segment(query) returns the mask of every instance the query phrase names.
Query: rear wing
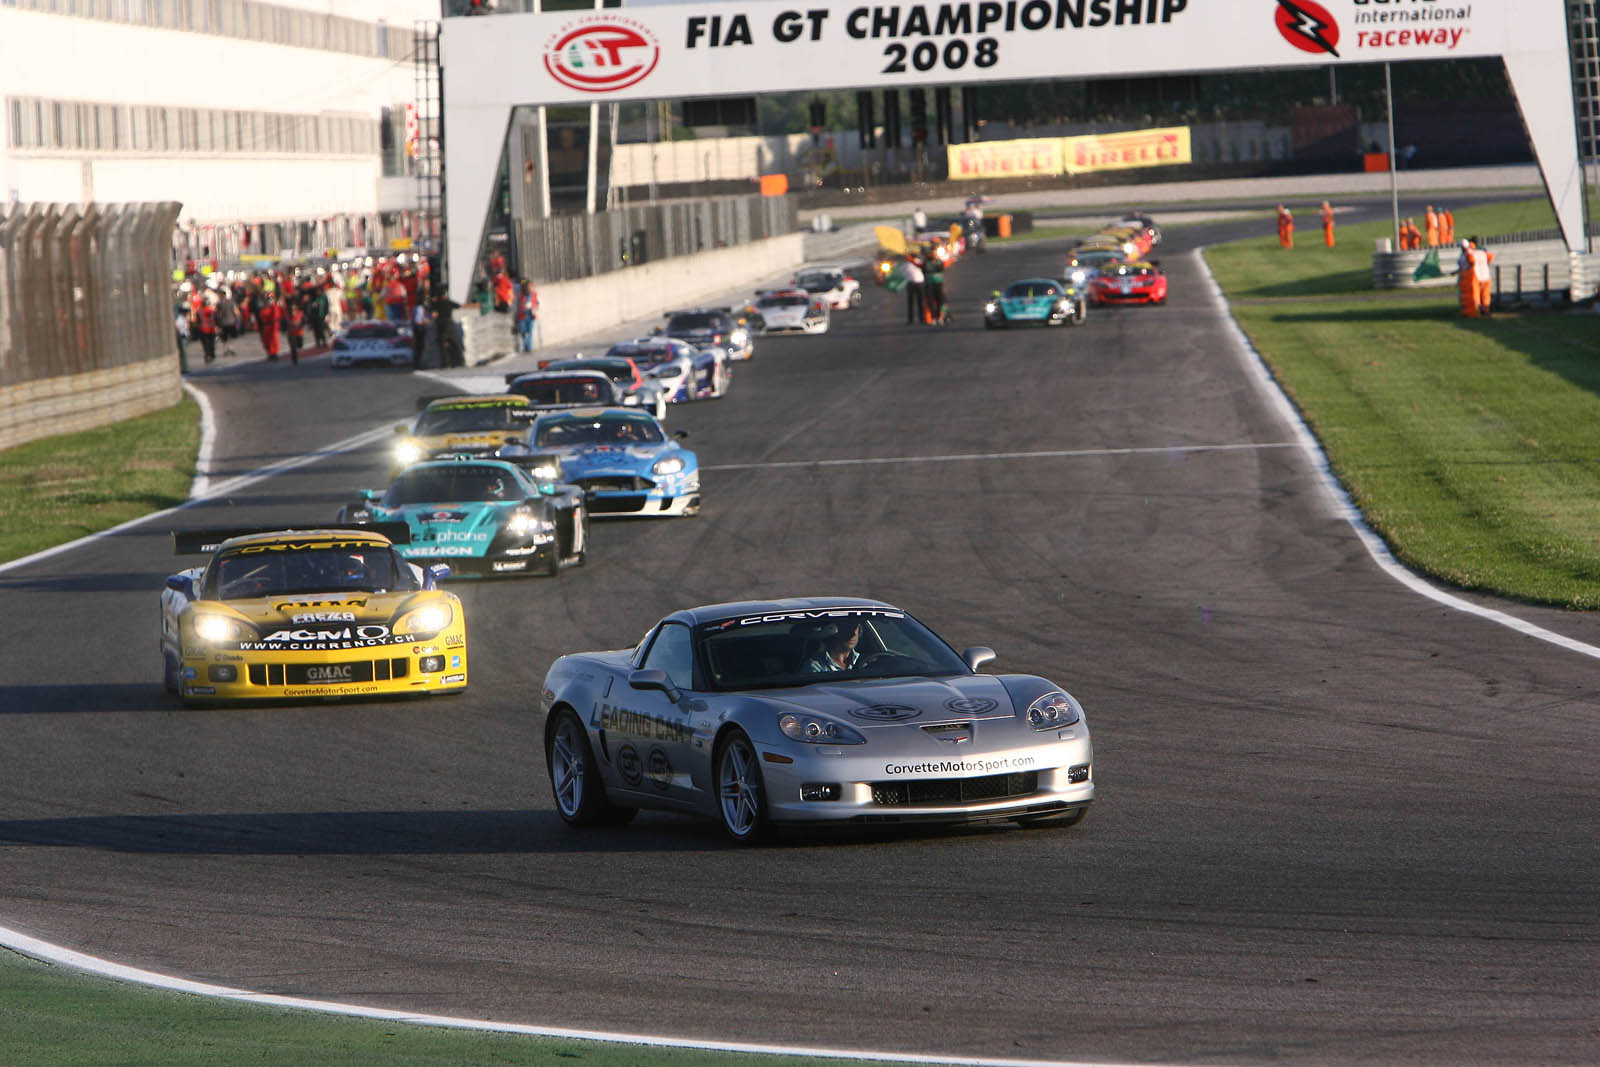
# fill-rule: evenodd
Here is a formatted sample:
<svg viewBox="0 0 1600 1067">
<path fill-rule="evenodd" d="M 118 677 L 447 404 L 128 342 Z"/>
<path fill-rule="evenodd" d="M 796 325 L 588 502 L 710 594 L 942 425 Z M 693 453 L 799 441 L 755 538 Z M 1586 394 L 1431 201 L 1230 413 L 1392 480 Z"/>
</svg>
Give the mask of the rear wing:
<svg viewBox="0 0 1600 1067">
<path fill-rule="evenodd" d="M 225 541 L 231 538 L 264 534 L 286 534 L 311 531 L 349 531 L 381 535 L 394 544 L 410 543 L 410 526 L 403 522 L 357 523 L 336 523 L 314 522 L 305 524 L 238 528 L 218 528 L 187 531 L 171 531 L 175 555 L 195 555 L 213 552 Z"/>
<path fill-rule="evenodd" d="M 428 407 L 431 403 L 441 400 L 470 399 L 482 394 L 464 393 L 457 393 L 445 394 L 431 394 L 420 396 L 416 399 L 416 410 L 420 412 Z"/>
</svg>

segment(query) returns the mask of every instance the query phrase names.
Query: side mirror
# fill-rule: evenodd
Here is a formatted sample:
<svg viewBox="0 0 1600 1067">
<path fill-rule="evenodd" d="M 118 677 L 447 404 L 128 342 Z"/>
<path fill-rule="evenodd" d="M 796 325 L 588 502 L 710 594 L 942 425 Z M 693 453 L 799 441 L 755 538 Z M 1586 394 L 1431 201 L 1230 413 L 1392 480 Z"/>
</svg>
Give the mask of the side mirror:
<svg viewBox="0 0 1600 1067">
<path fill-rule="evenodd" d="M 646 691 L 660 691 L 675 703 L 680 699 L 681 693 L 672 683 L 665 671 L 658 669 L 639 669 L 631 672 L 629 676 L 629 684 L 631 688 Z"/>
<path fill-rule="evenodd" d="M 361 498 L 369 502 L 376 502 L 381 499 L 385 491 L 380 489 L 363 489 L 358 492 Z"/>
<path fill-rule="evenodd" d="M 424 589 L 436 589 L 440 581 L 451 574 L 451 568 L 446 564 L 433 564 L 424 569 Z"/>
<path fill-rule="evenodd" d="M 190 574 L 173 574 L 166 579 L 166 587 L 182 594 L 186 599 L 191 600 L 195 599 L 194 579 Z"/>
<path fill-rule="evenodd" d="M 674 431 L 672 435 L 675 439 L 686 439 L 689 435 L 687 430 L 680 429 Z"/>
<path fill-rule="evenodd" d="M 993 649 L 985 646 L 974 646 L 963 650 L 962 657 L 971 670 L 976 671 L 982 666 L 996 659 L 996 654 Z"/>
</svg>

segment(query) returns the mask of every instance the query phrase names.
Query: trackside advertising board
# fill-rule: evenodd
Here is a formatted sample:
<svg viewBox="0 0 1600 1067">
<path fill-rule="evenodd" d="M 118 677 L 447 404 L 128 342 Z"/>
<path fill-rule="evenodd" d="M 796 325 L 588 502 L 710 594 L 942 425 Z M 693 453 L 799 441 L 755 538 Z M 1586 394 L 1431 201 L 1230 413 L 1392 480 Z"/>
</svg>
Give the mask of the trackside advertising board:
<svg viewBox="0 0 1600 1067">
<path fill-rule="evenodd" d="M 864 3 L 853 0 L 733 2 L 724 2 L 444 19 L 441 34 L 452 261 L 463 251 L 472 263 L 511 106 L 854 89 L 881 90 L 1013 80 L 1047 80 L 1491 56 L 1503 56 L 1560 213 L 1560 187 L 1579 176 L 1564 4 L 1557 0 L 977 0 L 939 3 Z M 471 269 L 451 269 L 452 291 L 469 285 Z M 1570 242 L 1581 226 L 1562 216 Z"/>
<path fill-rule="evenodd" d="M 951 180 L 1071 174 L 1183 164 L 1192 162 L 1190 132 L 1186 126 L 1048 139 L 1022 139 L 947 145 L 948 174 Z"/>
</svg>

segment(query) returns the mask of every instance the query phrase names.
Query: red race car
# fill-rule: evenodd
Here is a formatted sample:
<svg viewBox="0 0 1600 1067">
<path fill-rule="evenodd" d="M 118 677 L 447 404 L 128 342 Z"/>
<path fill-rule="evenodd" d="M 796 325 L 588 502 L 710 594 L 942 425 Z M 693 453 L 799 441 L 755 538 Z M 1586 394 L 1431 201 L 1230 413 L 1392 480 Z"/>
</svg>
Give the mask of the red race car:
<svg viewBox="0 0 1600 1067">
<path fill-rule="evenodd" d="M 1095 305 L 1129 303 L 1165 303 L 1168 293 L 1168 278 L 1155 263 L 1138 260 L 1104 266 L 1090 281 L 1090 300 Z"/>
</svg>

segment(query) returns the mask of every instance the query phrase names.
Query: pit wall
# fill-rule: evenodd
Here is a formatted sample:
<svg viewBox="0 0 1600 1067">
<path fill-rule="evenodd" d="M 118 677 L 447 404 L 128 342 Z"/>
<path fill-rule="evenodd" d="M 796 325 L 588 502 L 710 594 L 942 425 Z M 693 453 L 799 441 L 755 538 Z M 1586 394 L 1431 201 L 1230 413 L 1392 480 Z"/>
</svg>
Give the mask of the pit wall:
<svg viewBox="0 0 1600 1067">
<path fill-rule="evenodd" d="M 719 294 L 788 271 L 804 262 L 804 234 L 793 233 L 752 243 L 647 263 L 580 280 L 545 284 L 539 287 L 540 312 L 537 345 L 542 348 L 572 343 L 638 319 L 715 300 Z M 515 352 L 512 317 L 495 311 L 483 316 L 469 304 L 457 312 L 463 331 L 467 364 L 483 364 Z"/>
</svg>

